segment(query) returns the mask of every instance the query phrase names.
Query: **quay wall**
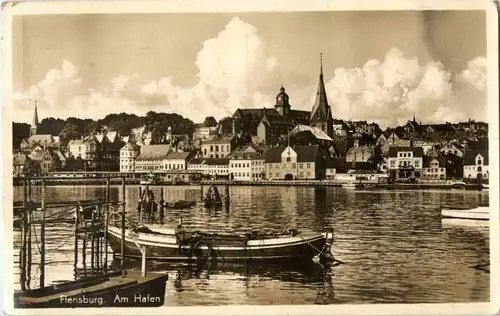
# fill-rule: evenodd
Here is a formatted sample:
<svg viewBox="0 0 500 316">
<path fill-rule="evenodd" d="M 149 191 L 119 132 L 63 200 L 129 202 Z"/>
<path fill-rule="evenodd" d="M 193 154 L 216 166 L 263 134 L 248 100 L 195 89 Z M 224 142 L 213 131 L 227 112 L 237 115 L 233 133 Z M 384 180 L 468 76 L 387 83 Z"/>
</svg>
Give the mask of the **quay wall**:
<svg viewBox="0 0 500 316">
<path fill-rule="evenodd" d="M 263 180 L 257 181 L 211 180 L 202 180 L 202 181 L 187 183 L 177 183 L 174 185 L 209 185 L 213 184 L 222 186 L 226 185 L 231 186 L 304 186 L 327 187 L 341 187 L 346 184 L 352 184 L 352 181 L 334 180 L 294 180 L 290 181 L 284 180 L 277 180 L 267 181 Z M 460 187 L 444 183 L 417 183 L 413 184 L 403 183 L 393 183 L 389 184 L 371 180 L 361 180 L 354 183 L 362 185 L 366 188 L 391 189 L 416 190 L 442 189 L 445 190 L 457 189 L 474 190 L 483 190 L 482 184 L 466 184 Z M 75 178 L 67 179 L 57 179 L 51 178 L 45 180 L 45 184 L 50 186 L 65 185 L 106 185 L 107 178 L 82 179 Z M 136 185 L 140 184 L 140 179 L 135 179 L 125 178 L 126 185 Z M 120 178 L 110 178 L 110 185 L 117 185 L 122 183 Z M 22 178 L 14 178 L 13 182 L 14 186 L 22 186 Z M 41 179 L 32 180 L 32 185 L 41 185 Z M 160 183 L 149 186 L 172 185 L 172 183 Z"/>
</svg>

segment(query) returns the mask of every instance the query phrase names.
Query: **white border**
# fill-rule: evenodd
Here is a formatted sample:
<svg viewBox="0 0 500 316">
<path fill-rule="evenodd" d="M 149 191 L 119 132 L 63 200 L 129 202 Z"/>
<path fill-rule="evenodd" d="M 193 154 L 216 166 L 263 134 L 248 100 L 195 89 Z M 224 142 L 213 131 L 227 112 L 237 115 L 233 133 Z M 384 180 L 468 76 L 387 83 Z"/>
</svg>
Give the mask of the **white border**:
<svg viewBox="0 0 500 316">
<path fill-rule="evenodd" d="M 12 138 L 12 105 L 11 100 L 12 92 L 11 53 L 12 15 L 115 13 L 221 12 L 310 11 L 436 10 L 487 10 L 487 25 L 488 87 L 489 147 L 490 161 L 498 164 L 490 164 L 490 208 L 492 212 L 498 212 L 500 208 L 498 199 L 499 185 L 499 144 L 498 135 L 499 103 L 498 92 L 499 86 L 498 69 L 498 22 L 497 11 L 492 1 L 484 0 L 400 0 L 394 1 L 382 0 L 248 0 L 184 0 L 164 2 L 157 1 L 61 2 L 45 2 L 4 3 L 2 7 L 3 65 L 2 79 L 3 149 L 3 229 L 12 227 Z M 246 306 L 242 305 L 214 307 L 203 306 L 193 307 L 168 307 L 168 302 L 164 308 L 116 308 L 21 310 L 12 310 L 13 279 L 12 275 L 13 265 L 12 233 L 10 229 L 3 233 L 4 249 L 3 299 L 6 313 L 13 315 L 48 314 L 116 315 L 133 315 L 146 313 L 150 315 L 219 315 L 223 314 L 242 315 L 316 315 L 323 314 L 388 315 L 392 314 L 407 315 L 442 314 L 448 315 L 463 314 L 494 314 L 499 312 L 499 234 L 499 213 L 490 221 L 490 303 L 444 304 L 405 304 L 337 305 Z"/>
</svg>

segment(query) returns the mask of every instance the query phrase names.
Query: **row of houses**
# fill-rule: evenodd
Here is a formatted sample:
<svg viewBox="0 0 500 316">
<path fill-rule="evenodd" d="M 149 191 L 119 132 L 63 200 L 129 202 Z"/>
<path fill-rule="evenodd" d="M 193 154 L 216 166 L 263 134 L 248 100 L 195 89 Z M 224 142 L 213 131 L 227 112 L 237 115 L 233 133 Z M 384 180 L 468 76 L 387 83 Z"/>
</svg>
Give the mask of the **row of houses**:
<svg viewBox="0 0 500 316">
<path fill-rule="evenodd" d="M 373 161 L 374 149 L 367 147 L 353 147 L 349 151 L 358 153 L 360 157 L 333 157 L 330 152 L 323 150 L 320 145 L 299 145 L 270 147 L 264 152 L 259 152 L 253 145 L 240 146 L 226 157 L 205 157 L 196 151 L 181 151 L 169 145 L 147 145 L 139 147 L 129 143 L 121 149 L 120 171 L 130 173 L 161 172 L 187 170 L 195 171 L 208 176 L 227 177 L 235 180 L 278 179 L 283 180 L 334 179 L 336 174 L 363 171 L 367 173 L 374 172 L 387 174 L 396 181 L 406 181 L 412 179 L 419 181 L 424 180 L 444 180 L 450 177 L 450 164 L 463 161 L 459 166 L 463 171 L 464 178 L 473 179 L 487 179 L 489 175 L 488 168 L 488 152 L 471 150 L 465 151 L 463 159 L 454 159 L 450 156 L 443 154 L 435 147 L 425 150 L 421 147 L 399 146 L 390 147 L 387 156 L 382 158 L 377 164 Z"/>
</svg>

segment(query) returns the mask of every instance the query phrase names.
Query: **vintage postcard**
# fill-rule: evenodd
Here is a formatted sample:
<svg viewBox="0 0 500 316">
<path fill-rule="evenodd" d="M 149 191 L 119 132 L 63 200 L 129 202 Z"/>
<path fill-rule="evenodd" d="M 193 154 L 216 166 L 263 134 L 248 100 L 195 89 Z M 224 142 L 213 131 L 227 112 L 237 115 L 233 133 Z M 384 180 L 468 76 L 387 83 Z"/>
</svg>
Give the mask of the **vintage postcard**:
<svg viewBox="0 0 500 316">
<path fill-rule="evenodd" d="M 498 4 L 487 0 L 423 1 L 270 1 L 189 0 L 157 2 L 5 2 L 2 7 L 2 124 L 4 312 L 13 315 L 57 314 L 240 315 L 357 315 L 496 314 L 499 310 L 499 157 Z"/>
</svg>

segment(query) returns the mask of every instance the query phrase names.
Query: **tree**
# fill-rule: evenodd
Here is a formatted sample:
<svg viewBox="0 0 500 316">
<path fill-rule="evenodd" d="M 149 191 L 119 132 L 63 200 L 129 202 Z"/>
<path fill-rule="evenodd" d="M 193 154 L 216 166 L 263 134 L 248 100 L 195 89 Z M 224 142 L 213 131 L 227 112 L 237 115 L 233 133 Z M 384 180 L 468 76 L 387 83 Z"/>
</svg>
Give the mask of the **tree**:
<svg viewBox="0 0 500 316">
<path fill-rule="evenodd" d="M 61 143 L 63 146 L 67 146 L 67 145 L 70 140 L 74 140 L 80 138 L 82 134 L 78 131 L 78 127 L 74 124 L 68 123 L 59 134 L 60 139 Z"/>
<path fill-rule="evenodd" d="M 30 125 L 25 123 L 17 123 L 13 122 L 12 125 L 12 129 L 13 145 L 14 149 L 19 149 L 21 144 L 22 140 L 28 138 L 30 134 Z"/>
<path fill-rule="evenodd" d="M 232 134 L 232 130 L 233 120 L 231 117 L 223 117 L 219 122 L 219 126 L 221 126 L 223 135 L 224 134 Z"/>
</svg>

